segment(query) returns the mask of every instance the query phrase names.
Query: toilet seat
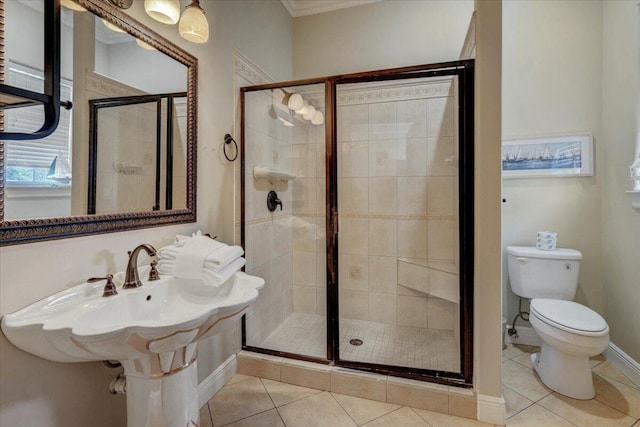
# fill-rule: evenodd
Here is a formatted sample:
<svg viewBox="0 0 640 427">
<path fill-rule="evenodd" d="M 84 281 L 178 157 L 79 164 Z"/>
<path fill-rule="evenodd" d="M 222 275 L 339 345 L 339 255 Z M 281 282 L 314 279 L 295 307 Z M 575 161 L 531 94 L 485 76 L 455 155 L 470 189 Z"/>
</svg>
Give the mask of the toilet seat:
<svg viewBox="0 0 640 427">
<path fill-rule="evenodd" d="M 608 334 L 609 330 L 607 323 L 599 314 L 587 307 L 572 301 L 548 299 L 539 299 L 531 300 L 530 308 L 531 314 L 549 326 L 553 327 L 572 334 L 587 337 L 600 337 Z"/>
</svg>

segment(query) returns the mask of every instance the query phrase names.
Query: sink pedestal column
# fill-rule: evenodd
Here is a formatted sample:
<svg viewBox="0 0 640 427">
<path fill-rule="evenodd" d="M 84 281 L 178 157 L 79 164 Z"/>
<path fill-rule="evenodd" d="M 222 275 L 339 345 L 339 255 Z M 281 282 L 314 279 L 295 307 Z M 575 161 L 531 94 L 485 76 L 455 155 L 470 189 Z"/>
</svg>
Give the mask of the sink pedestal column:
<svg viewBox="0 0 640 427">
<path fill-rule="evenodd" d="M 127 427 L 198 427 L 200 424 L 197 389 L 197 375 L 196 362 L 179 372 L 155 379 L 128 375 L 125 370 L 127 385 Z"/>
<path fill-rule="evenodd" d="M 174 352 L 159 354 L 130 361 L 123 362 L 126 377 L 127 427 L 200 427 L 197 385 L 197 365 L 195 351 L 191 353 L 193 358 L 183 358 L 187 350 L 183 348 Z M 182 360 L 176 360 L 176 354 Z M 197 343 L 189 345 L 195 347 Z M 190 361 L 184 363 L 185 359 Z"/>
</svg>

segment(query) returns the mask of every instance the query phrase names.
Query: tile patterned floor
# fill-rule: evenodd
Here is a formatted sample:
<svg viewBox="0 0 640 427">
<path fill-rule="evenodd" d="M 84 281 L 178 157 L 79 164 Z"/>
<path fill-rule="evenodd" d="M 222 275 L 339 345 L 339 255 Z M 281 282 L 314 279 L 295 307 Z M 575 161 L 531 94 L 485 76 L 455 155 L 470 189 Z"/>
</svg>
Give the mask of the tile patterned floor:
<svg viewBox="0 0 640 427">
<path fill-rule="evenodd" d="M 346 360 L 456 372 L 460 372 L 458 346 L 452 331 L 393 325 L 375 322 L 346 319 L 342 318 L 340 328 L 340 337 L 341 359 Z M 322 358 L 326 357 L 326 317 L 317 315 L 294 313 L 259 346 L 266 348 Z M 363 342 L 362 346 L 354 346 L 348 343 L 353 338 L 360 338 Z"/>
<path fill-rule="evenodd" d="M 349 427 L 353 426 L 382 427 L 489 427 L 490 425 L 476 421 L 423 410 L 332 393 L 238 374 L 223 387 L 201 410 L 201 427 Z M 522 345 L 509 345 L 503 352 L 503 394 L 506 401 L 508 427 L 609 427 L 640 427 L 640 389 L 601 356 L 594 357 L 591 361 L 597 395 L 595 399 L 588 401 L 573 400 L 553 392 L 542 384 L 532 369 L 528 356 L 538 348 Z"/>
</svg>

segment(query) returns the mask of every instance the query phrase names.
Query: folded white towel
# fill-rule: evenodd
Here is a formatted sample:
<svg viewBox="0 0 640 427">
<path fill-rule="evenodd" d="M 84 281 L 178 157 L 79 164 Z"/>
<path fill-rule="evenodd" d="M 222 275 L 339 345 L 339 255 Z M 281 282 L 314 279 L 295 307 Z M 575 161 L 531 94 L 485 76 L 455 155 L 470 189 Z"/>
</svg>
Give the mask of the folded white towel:
<svg viewBox="0 0 640 427">
<path fill-rule="evenodd" d="M 204 266 L 214 271 L 219 271 L 244 254 L 244 249 L 240 246 L 227 246 L 226 244 L 204 237 L 207 246 L 211 246 L 212 250 L 205 258 Z M 190 238 L 189 242 L 184 242 L 184 246 L 180 247 L 175 244 L 161 248 L 158 252 L 158 256 L 162 262 L 164 260 L 174 263 L 180 253 L 185 249 L 198 240 Z"/>
<path fill-rule="evenodd" d="M 244 249 L 240 246 L 225 246 L 216 250 L 209 255 L 206 259 L 207 262 L 210 262 L 216 265 L 219 270 L 230 264 L 231 262 L 240 257 L 244 254 Z M 213 268 L 214 272 L 217 269 Z"/>
<path fill-rule="evenodd" d="M 202 271 L 201 277 L 196 278 L 212 286 L 218 286 L 225 282 L 245 265 L 246 261 L 244 258 L 236 258 L 233 262 L 218 271 L 217 272 L 205 267 Z M 167 275 L 174 275 L 174 263 L 164 260 L 160 260 L 157 267 L 160 274 Z"/>
<path fill-rule="evenodd" d="M 206 284 L 213 286 L 219 286 L 225 282 L 234 274 L 238 271 L 245 265 L 246 261 L 244 258 L 236 258 L 235 260 L 224 268 L 217 272 L 206 269 L 203 272 L 203 278 Z"/>
<path fill-rule="evenodd" d="M 207 257 L 213 252 L 220 248 L 223 244 L 205 236 L 197 236 L 184 243 L 186 244 L 176 253 L 174 268 L 174 276 L 179 278 L 194 279 L 198 279 L 203 277 L 204 264 Z"/>
</svg>

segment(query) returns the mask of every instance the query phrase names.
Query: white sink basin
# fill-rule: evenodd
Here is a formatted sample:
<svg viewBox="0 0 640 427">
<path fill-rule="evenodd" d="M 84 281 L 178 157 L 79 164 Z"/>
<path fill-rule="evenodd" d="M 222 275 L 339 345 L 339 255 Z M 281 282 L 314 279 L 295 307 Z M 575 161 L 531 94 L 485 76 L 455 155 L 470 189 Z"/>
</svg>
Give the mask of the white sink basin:
<svg viewBox="0 0 640 427">
<path fill-rule="evenodd" d="M 122 363 L 126 377 L 127 411 L 128 427 L 167 427 L 200 425 L 197 389 L 197 347 L 200 340 L 219 331 L 223 325 L 238 319 L 258 296 L 258 292 L 264 285 L 264 279 L 238 272 L 218 288 L 210 286 L 201 281 L 178 280 L 172 276 L 161 276 L 160 280 L 143 282 L 143 286 L 135 289 L 123 289 L 119 286 L 117 295 L 102 297 L 104 283 L 92 284 L 84 283 L 35 303 L 2 319 L 2 331 L 11 342 L 22 350 L 46 359 L 58 362 L 78 362 L 108 360 L 117 360 Z M 122 283 L 122 273 L 113 280 L 118 285 Z"/>
<path fill-rule="evenodd" d="M 242 312 L 257 296 L 264 283 L 263 279 L 239 272 L 218 288 L 209 286 L 199 281 L 181 281 L 171 276 L 161 276 L 160 280 L 149 282 L 143 281 L 143 286 L 135 289 L 118 289 L 118 295 L 102 297 L 104 283 L 92 284 L 85 283 L 48 297 L 2 319 L 2 331 L 12 343 L 23 350 L 48 360 L 60 362 L 74 362 L 108 360 L 135 360 L 148 353 L 163 353 L 176 350 L 212 334 L 219 329 L 219 320 Z M 118 275 L 113 282 L 118 282 Z"/>
</svg>

